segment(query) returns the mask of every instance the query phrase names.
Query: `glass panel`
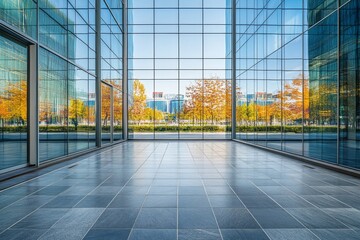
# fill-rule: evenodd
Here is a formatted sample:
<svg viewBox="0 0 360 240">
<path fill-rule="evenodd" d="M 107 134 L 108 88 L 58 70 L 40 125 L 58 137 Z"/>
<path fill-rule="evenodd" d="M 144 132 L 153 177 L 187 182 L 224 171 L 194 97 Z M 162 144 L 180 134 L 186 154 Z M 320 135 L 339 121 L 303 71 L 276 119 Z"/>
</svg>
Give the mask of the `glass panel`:
<svg viewBox="0 0 360 240">
<path fill-rule="evenodd" d="M 183 80 L 179 81 L 179 94 L 184 96 L 184 103 L 183 110 L 180 114 L 179 129 L 179 135 L 181 139 L 203 139 L 203 109 L 204 101 L 202 87 L 203 89 L 203 82 L 200 78 L 199 80 Z"/>
<path fill-rule="evenodd" d="M 89 98 L 88 74 L 85 72 L 76 68 L 74 65 L 69 64 L 69 68 L 68 75 L 69 73 L 68 86 L 68 116 L 69 120 L 68 125 L 68 153 L 76 152 L 80 150 L 87 149 L 89 146 L 89 121 L 88 117 L 87 108 L 89 101 L 88 96 Z"/>
<path fill-rule="evenodd" d="M 19 30 L 23 32 L 36 39 L 37 35 L 36 29 L 37 30 L 36 24 L 37 20 L 37 6 L 36 1 L 32 0 L 22 1 L 9 1 L 0 1 L 0 19 L 11 25 L 15 27 Z"/>
<path fill-rule="evenodd" d="M 28 163 L 27 162 L 27 58 L 27 47 L 18 44 L 4 37 L 0 36 L 0 119 L 0 170 Z"/>
<path fill-rule="evenodd" d="M 129 138 L 133 138 L 135 139 L 139 138 L 150 139 L 154 138 L 154 121 L 152 120 L 154 115 L 154 81 L 152 80 L 133 80 L 135 81 L 129 82 L 130 86 L 129 106 L 128 115 L 129 113 L 129 120 L 128 124 Z"/>
<path fill-rule="evenodd" d="M 340 10 L 340 60 L 340 115 L 340 135 L 339 164 L 359 169 L 360 167 L 360 83 L 360 74 L 359 76 L 360 62 L 359 60 L 360 56 L 360 30 L 359 21 L 360 13 L 359 11 L 360 5 L 359 1 L 350 1 L 350 3 Z"/>
<path fill-rule="evenodd" d="M 41 48 L 40 49 L 40 53 L 39 60 L 40 62 L 39 69 L 39 137 L 40 141 L 39 146 L 39 156 L 40 162 L 63 156 L 67 154 L 68 122 L 67 115 L 68 117 L 68 97 L 67 99 L 68 91 L 68 67 L 66 62 L 62 59 Z"/>
<path fill-rule="evenodd" d="M 122 125 L 123 125 L 122 121 L 123 115 L 123 102 L 122 91 L 119 90 L 115 88 L 113 88 L 113 108 L 114 120 L 113 124 L 114 128 L 114 131 L 113 135 L 114 141 L 122 140 L 123 138 L 123 130 Z"/>
<path fill-rule="evenodd" d="M 310 100 L 309 111 L 309 124 L 304 130 L 307 135 L 304 148 L 304 152 L 305 156 L 335 163 L 337 163 L 337 62 L 337 14 L 333 14 L 315 26 L 310 29 L 307 37 L 308 45 L 308 51 L 306 57 L 309 62 L 309 96 Z"/>
<path fill-rule="evenodd" d="M 112 111 L 111 113 L 112 103 L 111 101 L 112 97 L 112 88 L 106 84 L 102 83 L 101 86 L 101 120 L 102 124 L 101 130 L 102 128 L 101 135 L 102 143 L 105 144 L 110 143 L 112 138 L 111 134 L 111 127 Z"/>
<path fill-rule="evenodd" d="M 154 103 L 150 106 L 154 109 L 153 114 L 153 119 L 155 123 L 155 139 L 178 139 L 178 120 L 179 110 L 182 108 L 181 103 L 181 99 L 183 103 L 184 96 L 179 96 L 178 91 L 178 80 L 168 80 L 166 81 L 162 80 L 156 81 L 155 79 L 155 86 Z"/>
</svg>

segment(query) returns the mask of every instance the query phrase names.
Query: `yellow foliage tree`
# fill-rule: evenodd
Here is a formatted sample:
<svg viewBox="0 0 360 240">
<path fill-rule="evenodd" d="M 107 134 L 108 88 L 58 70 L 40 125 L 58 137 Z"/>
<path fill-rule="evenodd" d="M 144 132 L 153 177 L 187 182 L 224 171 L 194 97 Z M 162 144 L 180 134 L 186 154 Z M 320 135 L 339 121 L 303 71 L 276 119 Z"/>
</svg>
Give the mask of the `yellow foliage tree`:
<svg viewBox="0 0 360 240">
<path fill-rule="evenodd" d="M 19 124 L 24 124 L 27 119 L 27 82 L 24 80 L 19 80 L 21 81 L 13 82 L 8 84 L 5 90 L 0 98 L 0 118 L 7 120 L 15 120 Z"/>
<path fill-rule="evenodd" d="M 101 100 L 102 98 L 101 105 L 101 117 L 103 122 L 103 126 L 107 126 L 108 121 L 110 120 L 111 114 L 111 88 L 107 86 L 102 86 L 101 89 Z"/>
<path fill-rule="evenodd" d="M 156 109 L 149 108 L 145 108 L 144 114 L 144 118 L 141 120 L 155 121 L 159 121 L 164 119 L 164 114 L 160 111 Z"/>
<path fill-rule="evenodd" d="M 215 78 L 211 79 L 197 80 L 191 85 L 186 88 L 186 95 L 189 100 L 186 103 L 184 107 L 184 114 L 186 119 L 190 120 L 194 123 L 198 123 L 202 120 L 214 124 L 221 121 L 225 121 L 231 118 L 231 85 L 228 81 Z"/>
<path fill-rule="evenodd" d="M 133 85 L 133 94 L 132 96 L 133 100 L 132 104 L 129 108 L 129 116 L 130 120 L 135 121 L 139 123 L 146 118 L 146 111 L 145 113 L 146 105 L 146 100 L 145 87 L 143 83 L 142 83 L 138 80 L 134 80 Z"/>
<path fill-rule="evenodd" d="M 74 124 L 75 128 L 76 131 L 80 120 L 84 118 L 86 114 L 86 110 L 83 102 L 79 99 L 70 99 L 69 108 L 68 107 L 69 111 L 68 116 L 71 121 L 72 124 Z"/>
<path fill-rule="evenodd" d="M 285 83 L 283 91 L 278 91 L 276 96 L 276 100 L 273 104 L 268 107 L 268 113 L 271 122 L 275 119 L 281 119 L 282 116 L 284 123 L 291 123 L 299 119 L 309 119 L 309 83 L 308 79 L 303 79 L 303 75 L 299 75 L 297 78 L 293 79 L 291 83 Z"/>
</svg>

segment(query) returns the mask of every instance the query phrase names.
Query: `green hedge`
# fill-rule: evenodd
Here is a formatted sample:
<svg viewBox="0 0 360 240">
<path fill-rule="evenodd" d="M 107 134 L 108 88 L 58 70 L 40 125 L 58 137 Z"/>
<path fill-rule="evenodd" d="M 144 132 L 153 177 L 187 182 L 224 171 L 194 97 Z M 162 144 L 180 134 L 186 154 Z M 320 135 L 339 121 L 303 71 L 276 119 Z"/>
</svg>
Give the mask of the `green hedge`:
<svg viewBox="0 0 360 240">
<path fill-rule="evenodd" d="M 286 126 L 240 126 L 236 127 L 236 131 L 239 132 L 285 132 L 302 133 L 302 126 L 291 126 Z M 336 133 L 337 131 L 337 127 L 333 126 L 327 126 L 311 127 L 305 126 L 304 128 L 304 132 L 307 133 L 325 132 L 330 133 Z"/>
<path fill-rule="evenodd" d="M 130 125 L 129 128 L 129 132 L 179 132 L 177 131 L 186 132 L 220 132 L 231 131 L 231 126 L 215 126 L 207 125 L 203 126 L 185 125 L 178 126 L 166 125 Z M 302 133 L 302 126 L 292 126 L 237 126 L 236 129 L 237 132 L 285 132 Z M 59 126 L 40 126 L 39 128 L 40 132 L 62 132 L 66 131 L 71 132 L 95 132 L 95 126 L 87 126 L 79 125 L 76 131 L 74 126 L 65 127 Z M 307 133 L 325 132 L 330 133 L 336 133 L 338 129 L 334 126 L 321 126 L 319 127 L 304 127 L 304 132 Z M 0 127 L 0 132 L 26 132 L 28 127 L 22 126 L 8 126 L 6 127 Z M 122 131 L 122 126 L 114 126 L 115 133 Z M 110 126 L 102 127 L 103 131 L 110 131 Z"/>
<path fill-rule="evenodd" d="M 199 126 L 185 125 L 181 126 L 163 125 L 155 125 L 157 126 L 151 125 L 131 125 L 133 126 L 129 126 L 129 132 L 155 132 L 153 131 L 160 132 L 179 132 L 177 131 L 186 132 L 203 132 L 201 131 L 208 132 L 224 132 L 226 128 L 225 126 Z"/>
</svg>

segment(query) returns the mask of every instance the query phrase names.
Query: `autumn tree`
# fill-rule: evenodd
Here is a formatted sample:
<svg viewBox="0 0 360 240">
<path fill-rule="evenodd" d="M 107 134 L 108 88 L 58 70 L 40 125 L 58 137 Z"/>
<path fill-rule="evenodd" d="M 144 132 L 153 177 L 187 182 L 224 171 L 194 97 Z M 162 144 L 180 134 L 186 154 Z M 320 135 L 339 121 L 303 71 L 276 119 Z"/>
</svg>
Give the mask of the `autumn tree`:
<svg viewBox="0 0 360 240">
<path fill-rule="evenodd" d="M 187 100 L 183 110 L 185 116 L 188 120 L 192 120 L 193 123 L 197 123 L 203 120 L 212 124 L 222 121 L 226 121 L 230 117 L 231 119 L 231 85 L 228 81 L 224 80 L 220 80 L 216 78 L 212 78 L 214 79 L 197 80 L 191 85 L 186 88 L 186 94 Z"/>
<path fill-rule="evenodd" d="M 145 108 L 144 114 L 144 118 L 141 120 L 153 121 L 151 122 L 155 121 L 159 121 L 164 119 L 164 115 L 163 112 L 160 111 L 156 109 L 149 108 Z"/>
<path fill-rule="evenodd" d="M 145 118 L 146 100 L 145 87 L 143 83 L 142 83 L 138 80 L 134 80 L 133 84 L 132 103 L 132 104 L 129 109 L 129 116 L 132 121 L 137 121 L 138 123 Z"/>
<path fill-rule="evenodd" d="M 103 126 L 107 126 L 108 123 L 111 117 L 111 88 L 108 86 L 102 86 L 101 89 L 101 100 L 102 98 L 101 105 L 101 117 L 103 122 Z"/>
<path fill-rule="evenodd" d="M 1 106 L 0 114 L 0 118 L 7 120 L 15 120 L 19 124 L 24 124 L 27 119 L 27 83 L 24 79 L 16 82 L 12 82 L 8 84 L 5 90 L 1 95 L 0 100 L 0 108 Z"/>
<path fill-rule="evenodd" d="M 282 118 L 285 123 L 292 123 L 297 120 L 304 119 L 308 119 L 309 115 L 309 83 L 308 79 L 303 79 L 303 75 L 299 75 L 297 78 L 293 79 L 290 83 L 286 83 L 283 88 L 283 91 L 278 91 L 275 97 L 275 102 L 268 107 L 268 113 L 270 117 L 270 122 L 272 122 L 276 119 L 280 119 Z"/>
<path fill-rule="evenodd" d="M 84 102 L 78 99 L 71 99 L 69 105 L 69 111 L 68 116 L 72 123 L 75 127 L 75 131 L 77 131 L 77 128 L 80 120 L 85 117 L 86 111 L 84 104 Z"/>
<path fill-rule="evenodd" d="M 123 110 L 122 98 L 122 94 L 119 90 L 115 89 L 114 90 L 113 98 L 114 102 L 113 104 L 114 112 L 114 122 L 118 123 L 117 124 L 117 125 L 121 125 L 122 124 Z"/>
</svg>

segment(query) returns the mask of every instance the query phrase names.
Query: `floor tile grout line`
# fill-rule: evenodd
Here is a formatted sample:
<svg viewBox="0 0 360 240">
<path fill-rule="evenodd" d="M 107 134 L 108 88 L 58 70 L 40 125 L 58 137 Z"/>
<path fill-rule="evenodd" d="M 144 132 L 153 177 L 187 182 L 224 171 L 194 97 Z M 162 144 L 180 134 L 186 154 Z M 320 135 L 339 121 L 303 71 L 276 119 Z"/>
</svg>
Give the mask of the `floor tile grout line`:
<svg viewBox="0 0 360 240">
<path fill-rule="evenodd" d="M 89 156 L 84 156 L 75 157 L 74 159 L 79 158 L 85 158 L 80 160 L 79 161 L 72 164 L 66 165 L 62 167 L 55 169 L 51 171 L 35 177 L 30 179 L 23 182 L 21 182 L 12 186 L 11 187 L 0 190 L 0 193 L 19 186 L 26 183 L 30 182 L 34 180 L 50 174 L 64 169 L 65 168 L 67 168 L 72 165 L 76 163 L 78 163 L 88 159 L 88 157 L 90 156 L 92 157 L 94 157 L 99 155 L 102 153 L 109 151 L 113 148 L 117 147 L 117 145 L 113 146 L 109 147 L 111 148 L 105 149 L 99 149 L 97 153 L 95 152 L 93 156 L 90 152 L 89 155 Z M 128 142 L 123 142 L 121 143 L 118 144 L 125 144 Z"/>
<path fill-rule="evenodd" d="M 221 239 L 224 240 L 219 224 L 214 211 L 213 207 L 211 205 L 209 198 L 209 196 L 205 187 L 203 179 L 201 175 L 200 174 L 201 183 L 202 181 L 202 186 L 204 189 L 206 196 L 208 202 L 210 207 L 215 221 L 219 232 L 220 236 Z M 191 151 L 190 152 L 191 154 Z M 204 154 L 205 156 L 205 153 Z"/>
<path fill-rule="evenodd" d="M 298 222 L 302 225 L 314 235 L 318 238 L 320 239 L 311 229 L 307 227 L 299 220 L 284 208 L 274 199 L 265 192 L 250 180 L 251 183 L 258 189 L 262 192 L 273 201 L 282 209 L 288 213 L 291 216 Z M 282 183 L 277 183 L 279 184 L 283 187 L 294 193 L 295 196 L 299 197 L 309 203 L 322 212 L 335 220 L 340 222 L 346 226 L 350 229 L 353 229 L 351 228 L 341 221 L 338 220 L 329 215 L 320 208 L 303 198 L 303 197 L 295 192 L 294 192 L 286 186 L 281 184 Z M 308 184 L 300 182 L 298 182 L 305 185 L 311 188 Z M 265 228 L 264 231 L 265 233 Z M 327 197 L 327 194 L 326 195 Z"/>
<path fill-rule="evenodd" d="M 151 188 L 152 184 L 150 184 L 147 192 L 145 195 L 141 205 L 139 208 L 139 211 L 134 221 L 132 228 L 131 228 L 127 239 L 130 240 L 130 236 L 131 237 L 137 220 L 140 214 L 145 202 L 147 197 L 147 193 L 149 193 L 149 191 Z M 148 158 L 145 159 L 144 163 L 139 167 L 137 171 L 145 164 L 145 162 L 147 162 L 152 154 L 156 151 L 156 148 L 161 144 L 157 144 L 156 146 L 151 153 Z M 154 182 L 156 175 L 156 173 L 152 179 L 152 183 Z M 160 167 L 160 164 L 159 165 Z"/>
<path fill-rule="evenodd" d="M 76 209 L 83 209 L 81 208 L 76 208 L 77 203 L 78 204 L 88 196 L 89 196 L 90 193 L 94 191 L 111 177 L 113 175 L 111 175 L 107 178 L 91 191 L 78 201 L 73 207 L 69 208 L 70 210 L 75 208 Z M 53 229 L 52 227 L 56 225 L 59 221 L 65 217 L 66 213 L 62 216 L 62 217 L 57 220 L 51 227 L 47 229 L 47 231 L 42 234 L 38 239 L 39 239 L 52 229 Z M 97 221 L 97 220 L 102 214 L 105 210 L 104 208 L 103 211 L 99 215 L 95 222 Z M 100 208 L 93 208 L 96 209 L 102 209 Z M 87 232 L 86 232 L 84 236 L 85 236 Z M 59 196 L 62 194 L 57 195 Z M 92 209 L 91 206 L 90 209 Z M 89 230 L 91 228 L 90 226 Z"/>
<path fill-rule="evenodd" d="M 229 184 L 227 180 L 222 177 L 222 173 L 221 175 L 219 171 L 220 176 L 223 178 L 227 185 L 233 192 L 238 199 L 243 205 L 244 207 L 248 212 L 254 220 L 259 226 L 260 228 L 269 239 L 270 240 L 271 238 L 265 230 L 258 221 L 253 215 L 247 207 L 242 201 L 240 198 Z M 218 170 L 216 167 L 215 169 L 218 171 Z M 210 161 L 211 163 L 211 160 Z"/>
</svg>

